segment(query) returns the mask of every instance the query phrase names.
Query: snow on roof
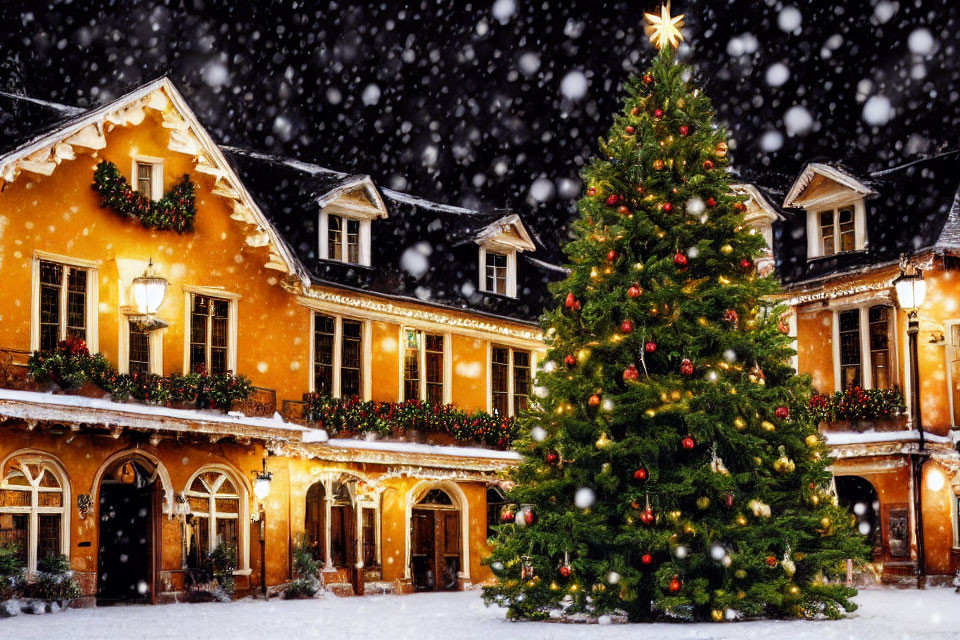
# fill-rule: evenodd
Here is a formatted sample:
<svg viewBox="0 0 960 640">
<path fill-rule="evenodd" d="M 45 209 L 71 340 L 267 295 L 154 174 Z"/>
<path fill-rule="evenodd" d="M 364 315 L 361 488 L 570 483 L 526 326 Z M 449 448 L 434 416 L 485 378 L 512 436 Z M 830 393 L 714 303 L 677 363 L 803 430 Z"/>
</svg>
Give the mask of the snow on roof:
<svg viewBox="0 0 960 640">
<path fill-rule="evenodd" d="M 336 438 L 328 440 L 325 444 L 330 447 L 355 450 L 379 451 L 397 453 L 407 453 L 427 455 L 438 455 L 468 458 L 479 458 L 512 461 L 519 461 L 523 457 L 516 451 L 504 451 L 478 447 L 471 447 L 440 445 L 434 445 L 404 442 L 390 442 L 374 440 L 340 439 Z"/>
<path fill-rule="evenodd" d="M 874 190 L 852 174 L 836 166 L 816 162 L 807 164 L 798 176 L 788 191 L 783 203 L 783 207 L 791 207 L 796 206 L 796 201 L 816 175 L 821 175 L 862 194 L 875 194 Z"/>
<path fill-rule="evenodd" d="M 69 116 L 78 115 L 86 110 L 82 108 L 39 99 L 23 95 L 16 94 L 4 91 L 0 91 L 0 96 L 6 97 L 11 99 L 25 101 L 61 112 Z"/>
<path fill-rule="evenodd" d="M 828 432 L 824 434 L 828 446 L 835 446 L 899 442 L 911 442 L 919 440 L 919 432 L 915 430 L 907 431 L 879 432 L 874 431 L 856 432 Z M 929 442 L 950 444 L 955 441 L 950 437 L 924 432 L 924 439 Z"/>
</svg>

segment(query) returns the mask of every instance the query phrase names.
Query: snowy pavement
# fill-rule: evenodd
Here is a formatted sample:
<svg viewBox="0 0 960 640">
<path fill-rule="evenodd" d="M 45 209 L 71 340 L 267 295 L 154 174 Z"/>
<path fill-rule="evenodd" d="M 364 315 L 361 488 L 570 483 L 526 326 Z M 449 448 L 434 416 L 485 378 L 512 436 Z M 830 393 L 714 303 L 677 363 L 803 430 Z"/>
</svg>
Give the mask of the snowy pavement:
<svg viewBox="0 0 960 640">
<path fill-rule="evenodd" d="M 226 604 L 215 603 L 117 607 L 68 611 L 54 615 L 34 616 L 24 615 L 0 621 L 0 640 L 97 640 L 162 639 L 297 640 L 303 638 L 336 639 L 497 640 L 520 637 L 524 640 L 562 640 L 580 638 L 611 640 L 657 639 L 714 640 L 742 638 L 794 640 L 895 640 L 905 638 L 932 640 L 960 638 L 960 596 L 951 589 L 863 591 L 857 599 L 861 608 L 842 621 L 769 621 L 715 624 L 575 625 L 544 623 L 511 623 L 504 619 L 502 610 L 484 607 L 478 591 L 442 594 L 428 594 L 294 601 L 272 600 L 268 602 L 248 600 Z"/>
</svg>

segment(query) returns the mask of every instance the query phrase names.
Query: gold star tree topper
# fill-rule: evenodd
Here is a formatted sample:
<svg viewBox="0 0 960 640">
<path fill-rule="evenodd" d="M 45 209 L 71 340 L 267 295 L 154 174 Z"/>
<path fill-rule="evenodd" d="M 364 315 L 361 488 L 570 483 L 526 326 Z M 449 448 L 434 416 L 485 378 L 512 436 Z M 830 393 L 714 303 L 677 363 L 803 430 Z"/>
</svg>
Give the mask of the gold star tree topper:
<svg viewBox="0 0 960 640">
<path fill-rule="evenodd" d="M 673 17 L 670 14 L 670 3 L 668 2 L 661 7 L 659 15 L 648 13 L 644 13 L 646 23 L 644 30 L 650 41 L 661 51 L 668 44 L 675 48 L 684 39 L 680 30 L 683 26 L 684 14 Z"/>
</svg>

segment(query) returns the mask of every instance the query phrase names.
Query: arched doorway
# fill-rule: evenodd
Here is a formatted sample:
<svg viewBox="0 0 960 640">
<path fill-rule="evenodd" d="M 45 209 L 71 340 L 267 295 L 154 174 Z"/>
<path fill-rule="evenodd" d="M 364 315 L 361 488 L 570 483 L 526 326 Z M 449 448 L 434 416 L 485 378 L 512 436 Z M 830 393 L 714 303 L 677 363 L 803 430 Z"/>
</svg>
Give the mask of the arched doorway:
<svg viewBox="0 0 960 640">
<path fill-rule="evenodd" d="M 448 493 L 440 488 L 432 488 L 425 492 L 416 503 L 411 512 L 411 563 L 413 586 L 416 591 L 457 590 L 462 563 L 461 544 L 461 515 L 458 507 Z"/>
<path fill-rule="evenodd" d="M 341 569 L 348 569 L 347 575 L 352 577 L 357 564 L 355 478 L 345 476 L 335 480 L 321 480 L 311 485 L 306 494 L 305 515 L 305 526 L 306 538 L 315 558 L 324 564 L 324 570 Z"/>
<path fill-rule="evenodd" d="M 163 490 L 158 478 L 157 465 L 145 457 L 135 454 L 114 460 L 104 471 L 100 479 L 98 494 L 99 533 L 97 587 L 97 604 L 110 604 L 124 602 L 156 602 L 158 582 L 159 550 L 159 527 Z"/>
<path fill-rule="evenodd" d="M 858 531 L 865 536 L 866 540 L 874 549 L 874 561 L 880 561 L 882 557 L 882 543 L 880 530 L 880 506 L 877 492 L 871 483 L 860 475 L 835 476 L 835 481 L 838 503 L 850 510 L 856 518 Z"/>
</svg>

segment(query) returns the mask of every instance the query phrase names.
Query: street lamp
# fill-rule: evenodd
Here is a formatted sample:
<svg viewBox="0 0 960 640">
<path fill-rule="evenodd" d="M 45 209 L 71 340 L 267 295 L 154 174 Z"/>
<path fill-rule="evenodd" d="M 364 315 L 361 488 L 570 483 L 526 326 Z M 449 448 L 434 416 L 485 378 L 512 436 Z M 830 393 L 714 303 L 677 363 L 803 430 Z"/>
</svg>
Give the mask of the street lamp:
<svg viewBox="0 0 960 640">
<path fill-rule="evenodd" d="M 259 536 L 261 565 L 260 572 L 261 591 L 266 599 L 266 567 L 265 544 L 265 512 L 263 504 L 269 494 L 273 473 L 266 470 L 266 456 L 262 460 L 262 469 L 258 471 L 251 471 L 255 476 L 253 487 L 254 494 L 257 499 L 258 503 Z"/>
<path fill-rule="evenodd" d="M 152 257 L 148 266 L 142 275 L 132 281 L 133 296 L 139 313 L 143 315 L 149 316 L 155 313 L 163 301 L 168 281 L 154 271 Z"/>
<path fill-rule="evenodd" d="M 918 432 L 918 452 L 911 456 L 914 477 L 913 482 L 917 559 L 918 588 L 925 588 L 925 560 L 922 497 L 922 488 L 923 468 L 926 456 L 923 425 L 921 419 L 918 356 L 918 338 L 919 330 L 918 309 L 924 303 L 926 288 L 922 271 L 907 264 L 905 258 L 901 257 L 901 274 L 893 280 L 899 305 L 908 315 L 908 325 L 907 332 L 909 345 L 911 398 L 911 421 Z"/>
</svg>

